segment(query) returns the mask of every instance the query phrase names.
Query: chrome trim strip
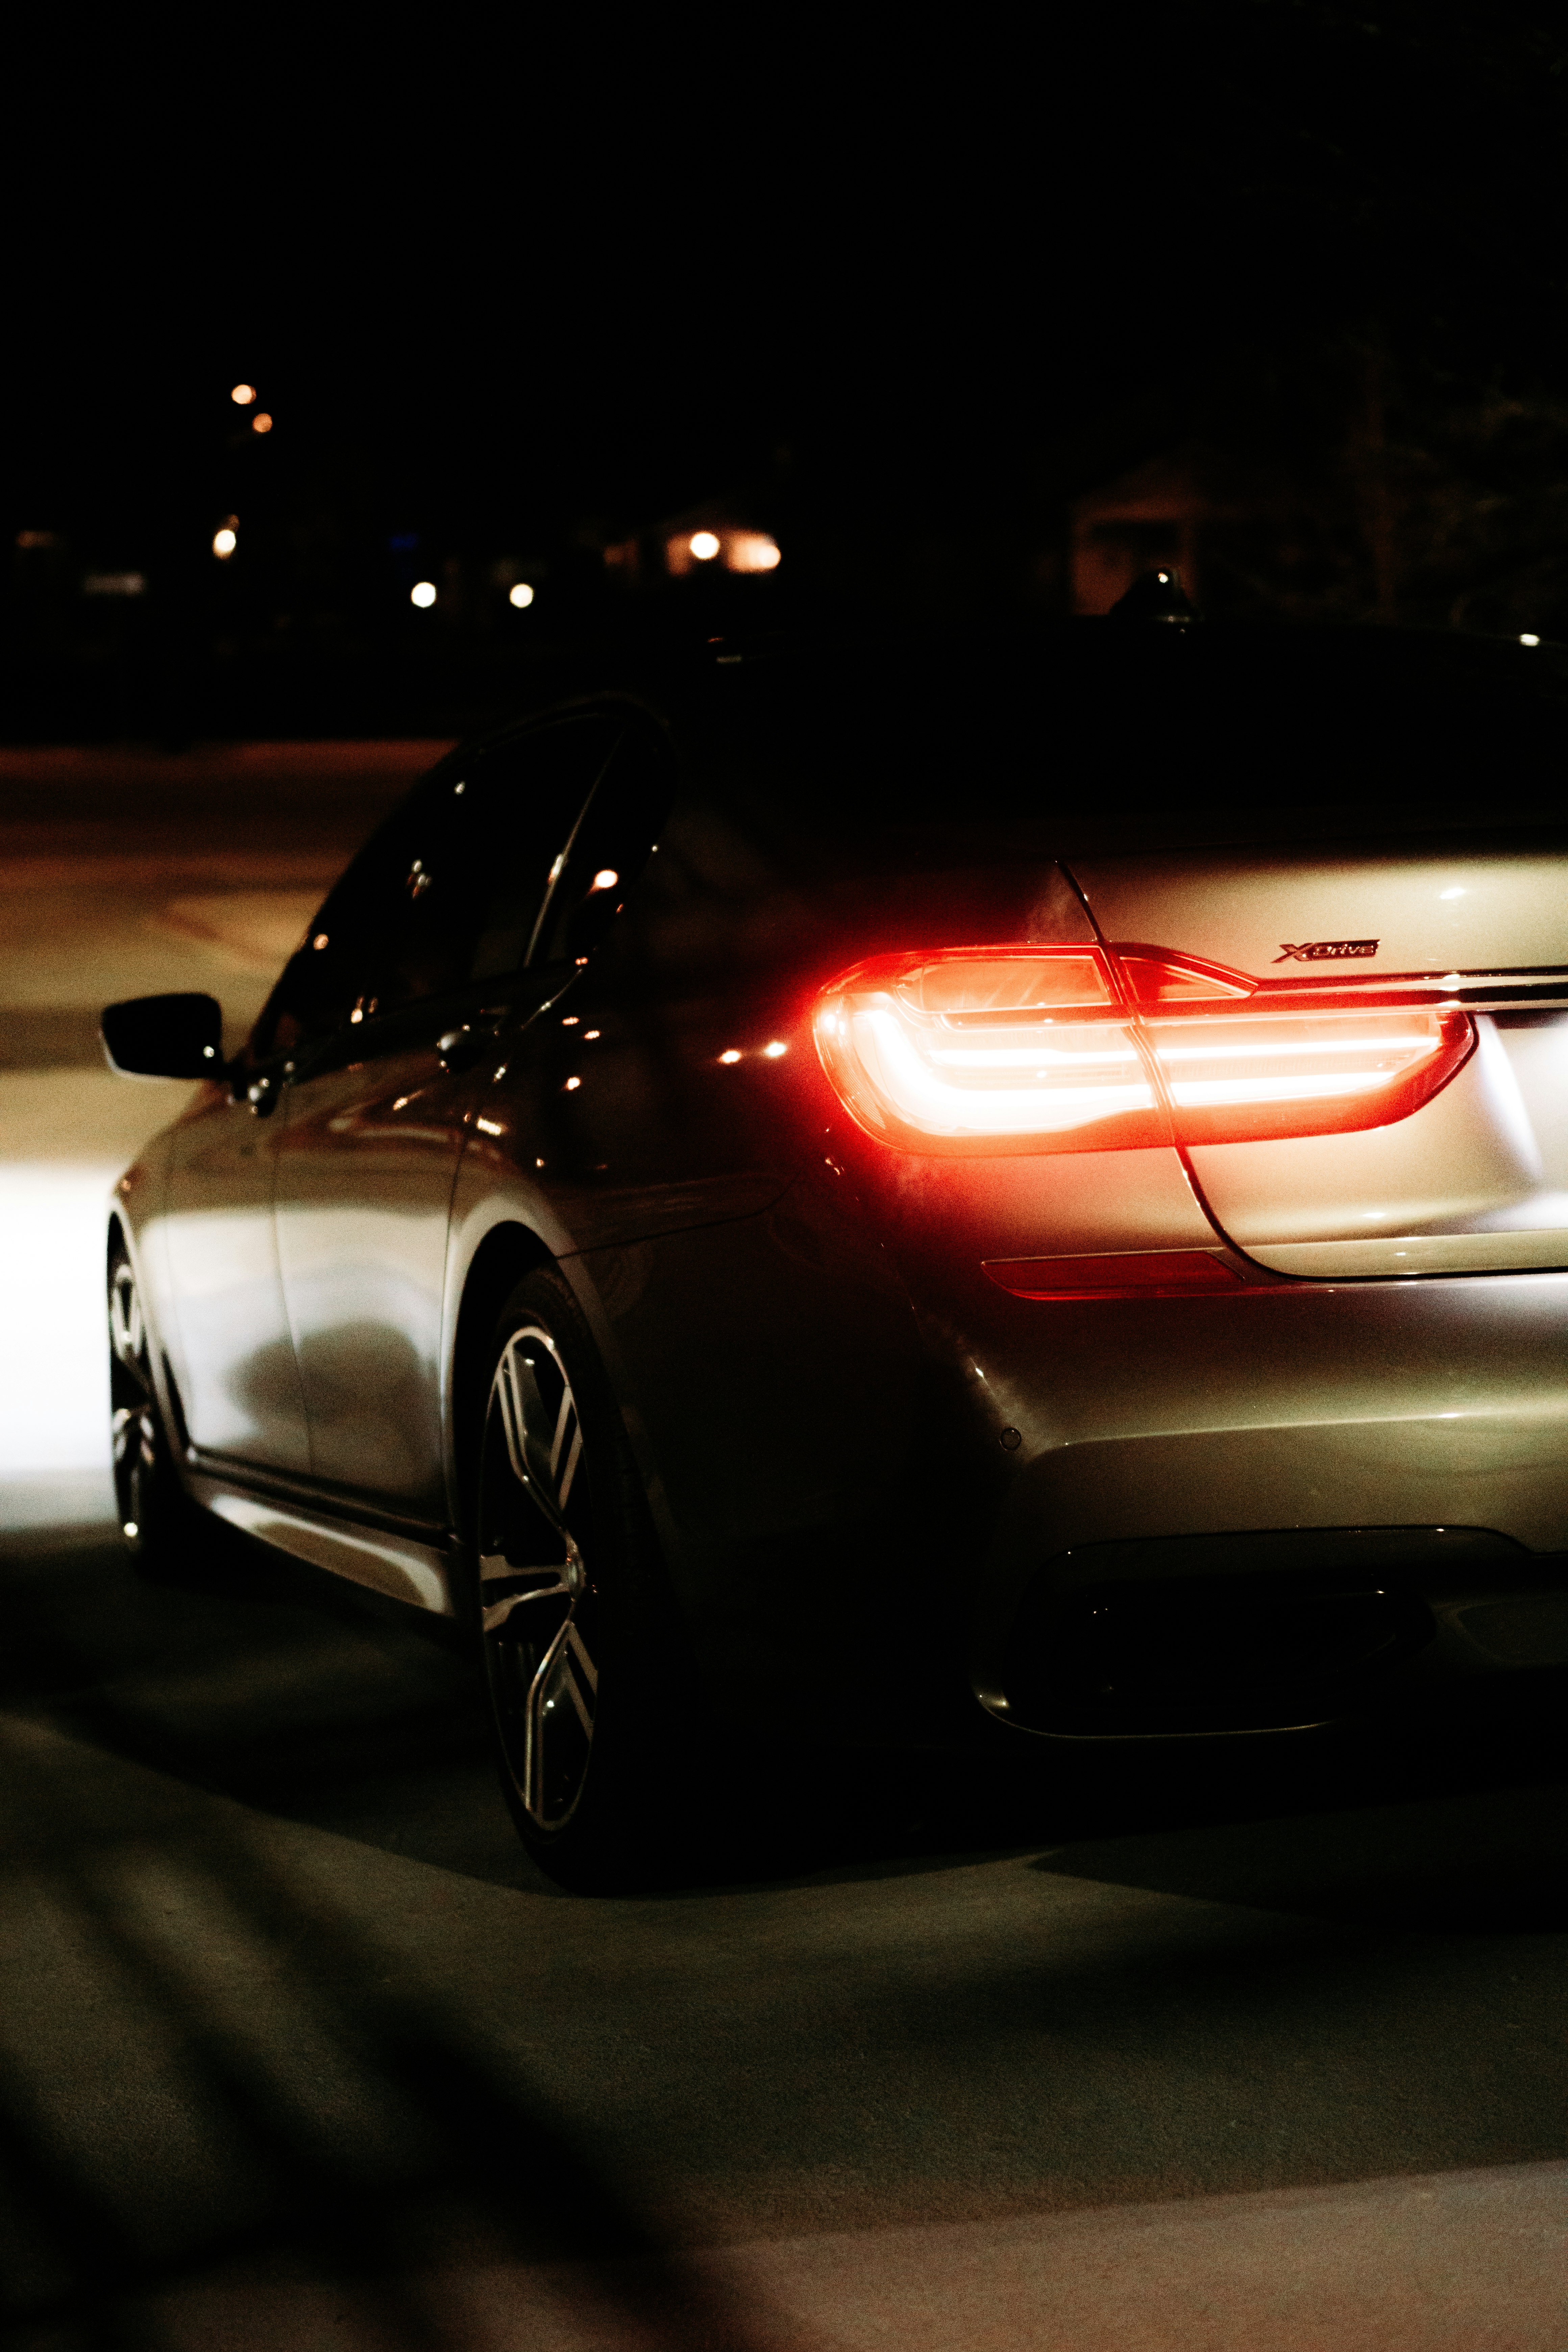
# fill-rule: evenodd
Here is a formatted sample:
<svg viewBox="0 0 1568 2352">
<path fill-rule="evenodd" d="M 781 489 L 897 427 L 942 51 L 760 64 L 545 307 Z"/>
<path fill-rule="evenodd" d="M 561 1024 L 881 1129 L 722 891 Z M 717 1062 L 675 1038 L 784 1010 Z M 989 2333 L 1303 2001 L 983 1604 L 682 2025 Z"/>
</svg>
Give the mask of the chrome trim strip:
<svg viewBox="0 0 1568 2352">
<path fill-rule="evenodd" d="M 436 1548 L 358 1526 L 352 1528 L 321 1515 L 281 1506 L 198 1472 L 186 1473 L 193 1498 L 225 1520 L 279 1550 L 403 1601 L 447 1617 L 458 1614 L 451 1584 L 449 1555 Z"/>
<path fill-rule="evenodd" d="M 1340 975 L 1320 981 L 1261 982 L 1247 997 L 1212 1003 L 1192 1003 L 1191 1012 L 1210 1018 L 1269 1012 L 1345 1010 L 1390 1005 L 1447 1006 L 1472 1011 L 1568 1007 L 1568 971 L 1513 971 L 1359 975 L 1353 981 Z M 1186 1008 L 1179 1000 L 1166 1005 L 1140 1007 L 1146 1018 L 1179 1018 Z"/>
<path fill-rule="evenodd" d="M 1273 1274 L 1321 1281 L 1381 1279 L 1447 1274 L 1551 1272 L 1568 1269 L 1568 1227 L 1542 1230 L 1509 1230 L 1415 1235 L 1397 1235 L 1277 1244 L 1245 1244 L 1244 1255 Z"/>
<path fill-rule="evenodd" d="M 276 1503 L 286 1511 L 297 1511 L 310 1521 L 320 1516 L 327 1525 L 351 1525 L 360 1532 L 412 1541 L 416 1547 L 427 1542 L 428 1523 L 374 1509 L 358 1499 L 339 1503 L 324 1490 L 313 1487 L 294 1475 L 254 1464 L 246 1458 L 187 1444 L 182 1459 L 189 1477 L 207 1477 L 218 1486 Z"/>
</svg>

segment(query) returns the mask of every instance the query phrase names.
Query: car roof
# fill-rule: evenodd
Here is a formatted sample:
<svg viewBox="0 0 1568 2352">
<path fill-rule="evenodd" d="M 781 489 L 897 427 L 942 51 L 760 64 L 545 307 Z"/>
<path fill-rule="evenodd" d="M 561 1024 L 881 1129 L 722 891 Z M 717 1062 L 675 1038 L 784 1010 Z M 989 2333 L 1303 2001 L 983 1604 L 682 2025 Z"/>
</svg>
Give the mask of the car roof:
<svg viewBox="0 0 1568 2352">
<path fill-rule="evenodd" d="M 1283 841 L 1558 833 L 1568 803 L 1568 647 L 1448 631 L 1197 623 L 1186 627 L 1094 618 L 952 627 L 828 625 L 686 639 L 672 632 L 572 651 L 540 674 L 531 713 L 485 740 L 502 745 L 546 715 L 612 700 L 673 728 L 701 790 L 726 800 L 736 820 L 779 829 L 951 839 L 953 850 L 1002 838 L 1034 852 Z"/>
</svg>

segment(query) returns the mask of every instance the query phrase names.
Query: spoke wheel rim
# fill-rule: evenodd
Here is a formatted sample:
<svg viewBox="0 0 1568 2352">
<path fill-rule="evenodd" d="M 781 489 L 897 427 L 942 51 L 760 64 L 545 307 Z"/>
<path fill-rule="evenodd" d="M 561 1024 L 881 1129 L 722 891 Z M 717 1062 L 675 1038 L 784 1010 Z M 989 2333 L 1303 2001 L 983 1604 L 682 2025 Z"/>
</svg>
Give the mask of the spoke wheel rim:
<svg viewBox="0 0 1568 2352">
<path fill-rule="evenodd" d="M 124 1540 L 136 1550 L 144 1545 L 157 1468 L 159 1431 L 148 1356 L 145 1324 L 132 1267 L 123 1258 L 113 1267 L 110 1285 L 109 1313 L 110 1349 L 111 1456 L 117 1509 Z"/>
<path fill-rule="evenodd" d="M 542 1325 L 526 1322 L 512 1332 L 500 1354 L 488 1401 L 480 1461 L 479 1591 L 487 1675 L 504 1760 L 521 1808 L 533 1829 L 547 1836 L 563 1830 L 581 1801 L 592 1750 L 599 1675 L 592 1501 L 577 1402 L 556 1343 Z"/>
</svg>

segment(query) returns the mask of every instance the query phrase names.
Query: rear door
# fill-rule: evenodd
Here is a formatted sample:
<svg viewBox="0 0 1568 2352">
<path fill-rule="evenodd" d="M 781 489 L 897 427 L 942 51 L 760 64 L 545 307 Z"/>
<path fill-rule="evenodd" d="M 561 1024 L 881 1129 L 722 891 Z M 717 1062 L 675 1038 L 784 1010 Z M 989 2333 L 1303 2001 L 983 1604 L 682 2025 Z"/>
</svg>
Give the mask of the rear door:
<svg viewBox="0 0 1568 2352">
<path fill-rule="evenodd" d="M 1173 982 L 1145 1014 L 1178 1091 L 1187 1086 L 1187 1160 L 1212 1217 L 1229 1240 L 1273 1272 L 1335 1279 L 1568 1265 L 1568 861 L 1560 853 L 1460 850 L 1440 855 L 1265 855 L 1226 850 L 1073 859 L 1073 871 L 1103 935 L 1138 971 L 1156 972 L 1186 958 L 1228 974 L 1238 993 L 1209 1002 Z M 1389 1075 L 1423 1021 L 1466 1032 L 1467 1049 L 1454 1075 L 1405 1116 Z M 1203 1140 L 1205 1106 L 1226 1102 L 1233 1129 L 1257 1106 L 1254 1137 Z M 1375 1104 L 1388 1085 L 1389 1117 L 1344 1131 L 1351 1103 Z"/>
<path fill-rule="evenodd" d="M 589 715 L 542 728 L 508 747 L 447 765 L 369 851 L 338 1025 L 295 1073 L 283 1109 L 274 1197 L 279 1260 L 304 1395 L 312 1479 L 344 1498 L 430 1526 L 446 1518 L 439 1358 L 449 1202 L 470 1108 L 499 1031 L 542 983 L 522 969 L 554 861 L 621 730 L 617 719 Z"/>
<path fill-rule="evenodd" d="M 268 1092 L 247 1100 L 246 1086 L 272 1078 L 264 1059 L 243 1066 L 237 1091 L 213 1089 L 205 1105 L 171 1132 L 164 1229 L 170 1285 L 179 1340 L 178 1401 L 186 1435 L 201 1452 L 258 1469 L 301 1475 L 309 1459 L 302 1401 L 279 1272 L 272 1211 L 276 1133 L 265 1113 Z"/>
</svg>

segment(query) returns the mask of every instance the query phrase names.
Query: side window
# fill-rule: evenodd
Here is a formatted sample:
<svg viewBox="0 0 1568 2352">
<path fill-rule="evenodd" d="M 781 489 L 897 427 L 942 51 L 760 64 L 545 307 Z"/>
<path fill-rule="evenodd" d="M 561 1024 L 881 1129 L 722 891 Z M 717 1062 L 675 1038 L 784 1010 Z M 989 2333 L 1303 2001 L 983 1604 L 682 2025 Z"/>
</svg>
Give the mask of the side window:
<svg viewBox="0 0 1568 2352">
<path fill-rule="evenodd" d="M 465 763 L 463 772 L 444 777 L 439 793 L 406 839 L 405 861 L 394 880 L 394 899 L 367 962 L 363 1013 L 383 1012 L 444 993 L 470 981 L 502 978 L 521 968 L 562 842 L 612 752 L 622 728 L 617 720 L 591 717 L 552 724 Z"/>
<path fill-rule="evenodd" d="M 399 811 L 379 830 L 333 888 L 309 927 L 305 940 L 289 961 L 257 1024 L 246 1053 L 251 1065 L 296 1054 L 345 1025 L 359 996 L 366 936 L 378 907 L 386 901 L 391 874 L 402 870 L 405 811 Z"/>
<path fill-rule="evenodd" d="M 532 963 L 585 959 L 606 934 L 626 894 L 642 874 L 673 800 L 677 778 L 676 755 L 666 739 L 644 722 L 629 727 L 599 777 L 569 837 L 538 926 L 529 960 Z"/>
<path fill-rule="evenodd" d="M 543 726 L 509 745 L 446 766 L 384 824 L 335 887 L 273 992 L 249 1044 L 251 1064 L 289 1055 L 345 1027 L 479 980 L 503 978 L 521 967 L 560 853 L 624 729 L 620 720 L 594 715 Z"/>
</svg>

